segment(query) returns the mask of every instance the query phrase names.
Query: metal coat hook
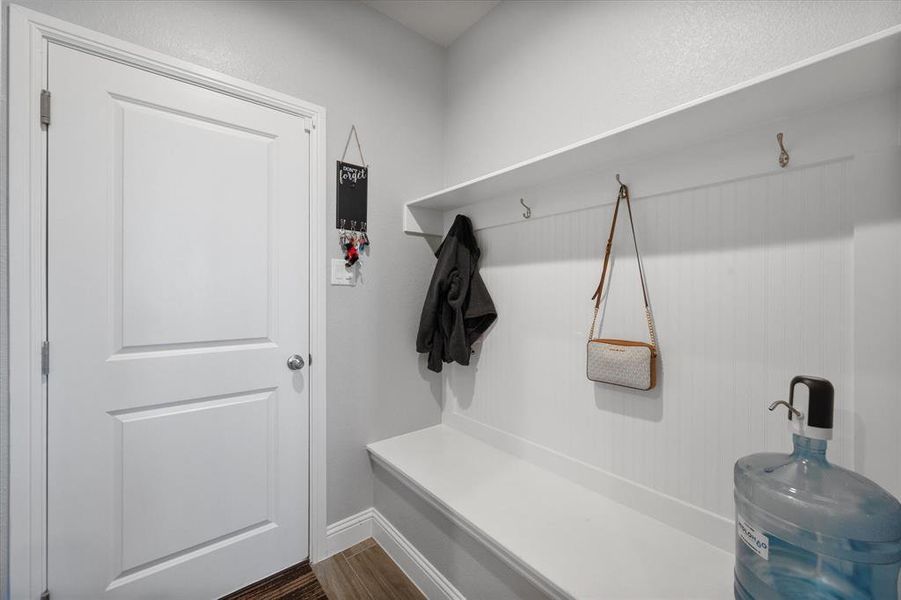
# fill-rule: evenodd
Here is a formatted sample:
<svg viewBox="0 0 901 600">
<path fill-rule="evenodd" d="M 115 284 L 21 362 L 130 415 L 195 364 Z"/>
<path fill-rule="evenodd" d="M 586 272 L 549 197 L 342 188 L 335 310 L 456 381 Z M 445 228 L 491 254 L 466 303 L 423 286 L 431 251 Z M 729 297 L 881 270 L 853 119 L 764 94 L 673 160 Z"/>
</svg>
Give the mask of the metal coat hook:
<svg viewBox="0 0 901 600">
<path fill-rule="evenodd" d="M 621 197 L 625 197 L 626 192 L 627 194 L 628 187 L 622 182 L 620 178 L 620 174 L 616 173 L 615 177 L 617 181 L 620 186 L 619 195 Z"/>
<path fill-rule="evenodd" d="M 526 212 L 522 213 L 522 215 L 525 219 L 529 219 L 531 216 L 531 208 L 525 204 L 523 198 L 520 198 L 520 202 L 522 206 L 526 209 Z"/>
<path fill-rule="evenodd" d="M 785 168 L 789 163 L 790 157 L 784 146 L 783 141 L 783 133 L 779 132 L 776 137 L 780 147 L 779 163 L 780 167 Z"/>
</svg>

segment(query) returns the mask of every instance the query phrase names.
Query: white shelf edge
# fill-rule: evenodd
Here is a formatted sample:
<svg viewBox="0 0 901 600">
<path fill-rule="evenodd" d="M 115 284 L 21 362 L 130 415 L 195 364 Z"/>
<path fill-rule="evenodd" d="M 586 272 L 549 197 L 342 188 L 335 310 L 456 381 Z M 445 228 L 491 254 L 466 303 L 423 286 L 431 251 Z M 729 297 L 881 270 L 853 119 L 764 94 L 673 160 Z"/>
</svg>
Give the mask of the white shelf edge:
<svg viewBox="0 0 901 600">
<path fill-rule="evenodd" d="M 826 51 L 670 108 L 545 153 L 406 202 L 403 208 L 403 223 L 405 233 L 424 236 L 442 236 L 444 231 L 443 216 L 446 212 L 471 204 L 463 202 L 444 207 L 433 207 L 428 204 L 449 195 L 527 168 L 635 130 L 653 123 L 659 122 L 690 110 L 706 105 L 813 66 L 894 37 L 901 37 L 901 25 L 897 25 Z"/>
<path fill-rule="evenodd" d="M 440 439 L 443 431 L 447 431 L 504 455 L 514 462 L 520 462 L 566 480 L 567 484 L 618 506 L 623 512 L 619 517 L 632 514 L 656 528 L 677 533 L 681 540 L 691 537 L 694 550 L 701 548 L 708 558 L 727 559 L 730 565 L 733 560 L 733 553 L 683 531 L 671 525 L 624 504 L 619 503 L 598 492 L 531 461 L 499 448 L 470 434 L 444 424 L 439 424 L 430 427 L 370 443 L 367 450 L 373 463 L 381 468 L 442 514 L 446 518 L 550 598 L 567 599 L 586 597 L 586 582 L 573 581 L 570 573 L 563 576 L 561 580 L 545 571 L 546 564 L 542 561 L 529 560 L 520 556 L 515 547 L 510 547 L 460 510 L 453 499 L 445 498 L 440 491 L 434 491 L 428 483 L 424 483 L 417 478 L 415 464 L 413 469 L 403 460 L 397 460 L 397 443 L 414 436 L 438 434 Z M 445 452 L 455 450 L 452 444 L 444 448 Z M 694 586 L 696 582 L 687 583 L 683 581 L 681 585 Z M 594 591 L 595 582 L 587 586 Z M 731 578 L 731 568 L 728 574 Z"/>
<path fill-rule="evenodd" d="M 558 586 L 537 570 L 514 554 L 508 551 L 505 547 L 479 527 L 467 519 L 415 480 L 372 447 L 375 443 L 367 445 L 367 450 L 374 461 L 451 521 L 455 525 L 487 548 L 512 569 L 544 593 L 551 598 L 562 600 L 575 600 L 573 596 Z"/>
</svg>

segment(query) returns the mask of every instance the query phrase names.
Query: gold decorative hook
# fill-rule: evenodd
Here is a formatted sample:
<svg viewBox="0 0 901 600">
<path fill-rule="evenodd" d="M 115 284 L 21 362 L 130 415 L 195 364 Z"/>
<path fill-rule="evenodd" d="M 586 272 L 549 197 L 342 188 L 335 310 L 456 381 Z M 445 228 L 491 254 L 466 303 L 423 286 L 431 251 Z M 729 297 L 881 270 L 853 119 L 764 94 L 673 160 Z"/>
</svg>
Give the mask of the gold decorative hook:
<svg viewBox="0 0 901 600">
<path fill-rule="evenodd" d="M 525 219 L 529 219 L 531 216 L 531 208 L 525 204 L 524 200 L 520 197 L 520 202 L 522 206 L 526 209 L 526 212 L 522 213 L 522 215 Z"/>
<path fill-rule="evenodd" d="M 779 163 L 780 167 L 785 168 L 789 163 L 790 157 L 784 146 L 783 141 L 783 133 L 779 132 L 776 137 L 780 147 Z"/>
</svg>

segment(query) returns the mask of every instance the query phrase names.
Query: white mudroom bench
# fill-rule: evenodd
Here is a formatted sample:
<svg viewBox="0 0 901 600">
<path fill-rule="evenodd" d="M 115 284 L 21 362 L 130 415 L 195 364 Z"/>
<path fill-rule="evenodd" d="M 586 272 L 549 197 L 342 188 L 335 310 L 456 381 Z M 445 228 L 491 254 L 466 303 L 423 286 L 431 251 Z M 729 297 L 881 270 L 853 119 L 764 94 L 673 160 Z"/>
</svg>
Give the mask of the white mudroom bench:
<svg viewBox="0 0 901 600">
<path fill-rule="evenodd" d="M 413 490 L 550 597 L 557 598 L 731 598 L 734 555 L 532 463 L 508 453 L 449 426 L 439 425 L 367 445 L 373 460 Z"/>
</svg>

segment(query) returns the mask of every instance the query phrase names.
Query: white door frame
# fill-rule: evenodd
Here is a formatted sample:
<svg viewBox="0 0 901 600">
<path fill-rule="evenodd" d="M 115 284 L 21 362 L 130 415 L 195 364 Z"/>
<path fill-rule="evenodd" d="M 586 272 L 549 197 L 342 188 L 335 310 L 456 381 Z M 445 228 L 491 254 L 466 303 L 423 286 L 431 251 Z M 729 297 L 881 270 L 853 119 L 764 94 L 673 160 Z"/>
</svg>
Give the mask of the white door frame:
<svg viewBox="0 0 901 600">
<path fill-rule="evenodd" d="M 9 6 L 9 257 L 10 523 L 10 593 L 13 598 L 37 599 L 47 584 L 46 545 L 46 417 L 46 384 L 41 372 L 41 345 L 45 338 L 46 308 L 46 237 L 45 218 L 46 196 L 46 135 L 40 124 L 40 91 L 46 87 L 48 43 L 56 43 L 304 118 L 310 135 L 310 337 L 309 394 L 310 560 L 315 563 L 326 556 L 326 251 L 326 211 L 325 108 L 158 53 L 16 5 Z"/>
</svg>

